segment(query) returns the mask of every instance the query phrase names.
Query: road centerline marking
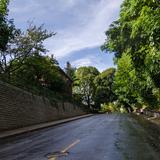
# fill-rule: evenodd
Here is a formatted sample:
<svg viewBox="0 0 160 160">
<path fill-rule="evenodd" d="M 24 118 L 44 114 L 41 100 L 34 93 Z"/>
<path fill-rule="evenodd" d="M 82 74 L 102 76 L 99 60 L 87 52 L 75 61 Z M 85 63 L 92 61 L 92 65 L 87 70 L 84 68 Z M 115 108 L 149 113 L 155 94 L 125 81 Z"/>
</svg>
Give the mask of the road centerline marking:
<svg viewBox="0 0 160 160">
<path fill-rule="evenodd" d="M 77 140 L 71 144 L 61 151 L 61 153 L 65 153 L 70 149 L 74 147 L 74 146 L 80 142 L 79 138 L 78 140 Z"/>
<path fill-rule="evenodd" d="M 51 153 L 48 155 L 47 156 L 48 160 L 57 160 L 57 158 L 63 156 L 67 156 L 69 154 L 68 150 L 70 149 L 80 142 L 80 141 L 78 138 L 77 140 L 73 142 L 73 143 L 69 145 L 64 149 L 59 152 L 55 152 Z"/>
</svg>

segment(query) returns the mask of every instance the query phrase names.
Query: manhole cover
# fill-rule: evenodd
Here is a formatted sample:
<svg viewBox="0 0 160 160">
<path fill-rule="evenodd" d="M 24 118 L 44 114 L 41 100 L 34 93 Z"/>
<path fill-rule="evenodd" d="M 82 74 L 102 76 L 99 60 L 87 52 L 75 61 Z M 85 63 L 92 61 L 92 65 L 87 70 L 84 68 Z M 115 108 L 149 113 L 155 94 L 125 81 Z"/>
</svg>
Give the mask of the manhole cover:
<svg viewBox="0 0 160 160">
<path fill-rule="evenodd" d="M 50 153 L 45 156 L 49 159 L 47 160 L 54 160 L 55 159 L 56 160 L 56 158 L 64 156 L 66 156 L 70 153 L 66 152 L 61 152 L 57 151 L 57 152 Z"/>
</svg>

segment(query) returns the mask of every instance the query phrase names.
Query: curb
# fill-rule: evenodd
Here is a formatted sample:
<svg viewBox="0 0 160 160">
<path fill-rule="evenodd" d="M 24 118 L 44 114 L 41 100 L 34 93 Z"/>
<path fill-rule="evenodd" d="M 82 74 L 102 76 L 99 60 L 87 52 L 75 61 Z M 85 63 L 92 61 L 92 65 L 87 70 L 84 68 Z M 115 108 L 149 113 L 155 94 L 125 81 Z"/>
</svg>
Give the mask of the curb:
<svg viewBox="0 0 160 160">
<path fill-rule="evenodd" d="M 86 115 L 78 116 L 71 118 L 69 118 L 61 120 L 54 121 L 40 124 L 35 125 L 26 127 L 13 130 L 7 131 L 3 131 L 5 132 L 0 133 L 0 138 L 4 138 L 17 135 L 24 133 L 33 131 L 49 127 L 54 126 L 65 123 L 69 122 L 83 118 L 85 118 L 95 115 L 93 114 L 88 114 Z"/>
</svg>

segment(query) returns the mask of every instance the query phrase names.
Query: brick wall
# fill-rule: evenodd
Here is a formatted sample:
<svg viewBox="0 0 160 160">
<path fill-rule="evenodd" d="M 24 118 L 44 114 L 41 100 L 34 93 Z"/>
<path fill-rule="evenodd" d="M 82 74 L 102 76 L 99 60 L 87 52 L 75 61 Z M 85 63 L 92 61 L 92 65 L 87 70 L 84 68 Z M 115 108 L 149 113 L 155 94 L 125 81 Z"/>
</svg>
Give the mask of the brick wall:
<svg viewBox="0 0 160 160">
<path fill-rule="evenodd" d="M 47 98 L 45 98 L 33 95 L 30 93 L 22 90 L 13 86 L 7 84 L 0 81 L 0 131 L 10 130 L 36 124 L 52 121 L 60 119 L 67 118 L 84 114 L 84 112 L 77 106 L 70 103 L 59 103 L 51 104 Z"/>
</svg>

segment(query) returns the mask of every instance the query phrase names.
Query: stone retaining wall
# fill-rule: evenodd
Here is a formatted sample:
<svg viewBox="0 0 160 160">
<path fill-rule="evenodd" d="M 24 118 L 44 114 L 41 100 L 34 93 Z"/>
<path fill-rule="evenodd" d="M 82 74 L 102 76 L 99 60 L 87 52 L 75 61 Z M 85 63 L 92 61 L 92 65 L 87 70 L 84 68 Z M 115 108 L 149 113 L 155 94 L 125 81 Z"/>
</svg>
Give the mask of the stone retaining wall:
<svg viewBox="0 0 160 160">
<path fill-rule="evenodd" d="M 0 81 L 0 132 L 3 131 L 10 130 L 14 129 L 42 123 L 56 120 L 61 119 L 72 117 L 85 114 L 85 112 L 79 107 L 73 104 L 69 103 L 59 103 L 51 104 L 49 100 L 46 98 L 38 96 L 33 95 L 30 93 L 22 90 L 18 88 L 7 84 Z"/>
</svg>

